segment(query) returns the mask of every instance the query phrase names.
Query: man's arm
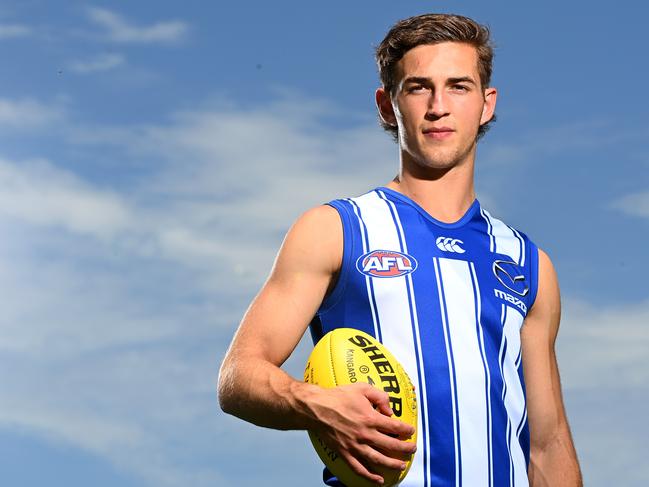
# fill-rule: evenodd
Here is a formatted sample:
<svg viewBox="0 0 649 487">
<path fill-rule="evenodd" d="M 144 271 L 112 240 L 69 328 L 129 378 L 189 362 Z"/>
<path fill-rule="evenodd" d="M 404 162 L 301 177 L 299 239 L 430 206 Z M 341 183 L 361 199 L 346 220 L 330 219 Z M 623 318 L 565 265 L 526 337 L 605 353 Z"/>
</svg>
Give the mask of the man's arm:
<svg viewBox="0 0 649 487">
<path fill-rule="evenodd" d="M 536 300 L 525 321 L 521 333 L 524 373 L 527 392 L 527 405 L 531 444 L 529 473 L 530 487 L 582 487 L 581 475 L 563 404 L 559 374 L 554 347 L 560 320 L 560 296 L 556 273 L 548 256 L 539 249 L 539 286 Z"/>
<path fill-rule="evenodd" d="M 377 465 L 401 470 L 406 464 L 394 457 L 412 453 L 414 445 L 389 435 L 408 438 L 413 432 L 410 426 L 389 417 L 391 413 L 387 394 L 367 384 L 356 384 L 329 389 L 297 381 L 279 368 L 295 348 L 332 284 L 341 264 L 343 243 L 342 226 L 336 210 L 326 205 L 310 210 L 298 219 L 286 236 L 268 280 L 246 313 L 221 366 L 218 388 L 220 405 L 224 411 L 261 426 L 279 429 L 306 429 L 314 431 L 346 460 L 354 471 L 378 483 L 382 483 L 382 476 L 371 473 Z"/>
</svg>

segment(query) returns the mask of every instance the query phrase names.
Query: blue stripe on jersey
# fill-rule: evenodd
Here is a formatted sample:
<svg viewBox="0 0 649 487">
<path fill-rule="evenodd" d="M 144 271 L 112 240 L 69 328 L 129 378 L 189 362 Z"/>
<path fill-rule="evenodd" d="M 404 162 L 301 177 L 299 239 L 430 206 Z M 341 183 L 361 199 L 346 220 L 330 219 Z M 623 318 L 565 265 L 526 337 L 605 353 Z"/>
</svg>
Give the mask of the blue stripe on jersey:
<svg viewBox="0 0 649 487">
<path fill-rule="evenodd" d="M 404 229 L 409 229 L 405 233 L 405 240 L 410 253 L 418 256 L 419 267 L 425 272 L 415 272 L 411 275 L 414 291 L 416 296 L 419 327 L 419 336 L 425 376 L 418 392 L 422 417 L 427 423 L 426 449 L 428 453 L 426 460 L 425 473 L 428 485 L 436 487 L 450 485 L 447 480 L 452 479 L 455 486 L 455 442 L 454 407 L 451 400 L 452 392 L 450 378 L 452 374 L 450 362 L 447 357 L 445 332 L 441 322 L 442 311 L 433 259 L 438 255 L 434 246 L 420 238 L 419 234 L 412 229 L 412 221 L 417 215 L 409 214 L 398 207 Z"/>
<path fill-rule="evenodd" d="M 517 433 L 522 450 L 524 454 L 525 460 L 526 465 L 529 466 L 529 459 L 530 443 L 528 422 L 527 411 L 527 398 L 525 393 L 525 413 L 518 428 Z M 524 373 L 523 364 L 521 360 L 520 366 L 518 370 L 519 380 L 521 384 L 524 392 L 526 390 L 524 377 Z"/>
<path fill-rule="evenodd" d="M 491 395 L 493 407 L 493 439 L 494 485 L 499 487 L 509 485 L 511 457 L 506 433 L 508 417 L 504 402 L 507 387 L 502 369 L 506 351 L 506 344 L 503 328 L 505 321 L 506 306 L 501 305 L 500 309 L 501 311 L 499 324 L 500 332 L 492 343 L 495 352 L 491 355 L 492 360 L 495 360 L 495 367 L 491 370 L 498 370 L 500 374 L 494 374 L 492 377 L 493 382 Z"/>
<path fill-rule="evenodd" d="M 510 471 L 509 486 L 514 487 L 514 465 L 511 450 L 511 441 L 510 443 L 511 435 L 511 422 L 508 417 L 506 434 L 507 434 L 508 447 L 510 464 Z"/>
<path fill-rule="evenodd" d="M 523 450 L 526 466 L 529 467 L 530 459 L 530 441 L 529 424 L 526 416 L 526 419 L 522 429 L 519 437 L 519 441 Z"/>
<path fill-rule="evenodd" d="M 457 391 L 457 380 L 456 376 L 455 363 L 449 329 L 448 311 L 446 303 L 446 297 L 443 282 L 440 273 L 438 258 L 434 258 L 435 271 L 436 271 L 440 305 L 442 309 L 441 317 L 444 330 L 444 335 L 447 355 L 447 359 L 449 364 L 453 418 L 455 465 L 456 485 L 462 486 L 462 480 L 461 476 L 462 470 L 461 458 L 462 454 L 461 449 L 460 434 L 461 436 L 458 414 Z"/>
<path fill-rule="evenodd" d="M 513 461 L 511 451 L 510 432 L 511 434 L 511 420 L 507 414 L 506 417 L 506 429 L 505 434 L 509 464 L 508 462 L 508 471 L 509 485 L 513 487 Z M 500 372 L 503 385 L 502 394 L 503 404 L 507 393 L 507 385 L 504 376 L 504 363 L 506 358 L 507 348 L 507 337 L 503 335 L 502 340 L 501 351 L 499 360 L 500 366 Z M 507 307 L 503 305 L 503 323 L 504 325 L 507 313 Z"/>
<path fill-rule="evenodd" d="M 375 295 L 373 281 L 370 277 L 366 276 L 366 284 L 370 301 L 374 327 L 374 332 L 372 335 L 382 342 L 380 320 L 377 311 L 376 297 Z M 363 220 L 360 208 L 351 198 L 349 201 L 352 205 L 362 230 L 363 240 L 363 253 L 369 252 L 368 241 L 369 241 L 367 228 Z"/>
<path fill-rule="evenodd" d="M 530 254 L 528 259 L 530 270 L 530 289 L 527 306 L 528 304 L 528 309 L 530 309 L 535 301 L 538 289 L 538 266 L 539 258 L 538 249 L 534 243 L 528 240 L 528 247 Z"/>
<path fill-rule="evenodd" d="M 517 427 L 516 434 L 518 438 L 527 419 L 527 411 L 525 410 L 524 414 L 519 423 Z"/>
<path fill-rule="evenodd" d="M 375 337 L 376 334 L 364 276 L 355 270 L 355 255 L 362 255 L 363 251 L 362 241 L 365 237 L 361 233 L 361 226 L 350 201 L 336 200 L 327 203 L 338 211 L 342 223 L 344 239 L 342 265 L 337 282 L 332 292 L 324 301 L 318 312 L 322 326 L 310 328 L 314 344 L 329 331 L 342 326 L 347 326 L 361 330 Z M 344 303 L 354 302 L 355 306 L 349 306 Z"/>
</svg>

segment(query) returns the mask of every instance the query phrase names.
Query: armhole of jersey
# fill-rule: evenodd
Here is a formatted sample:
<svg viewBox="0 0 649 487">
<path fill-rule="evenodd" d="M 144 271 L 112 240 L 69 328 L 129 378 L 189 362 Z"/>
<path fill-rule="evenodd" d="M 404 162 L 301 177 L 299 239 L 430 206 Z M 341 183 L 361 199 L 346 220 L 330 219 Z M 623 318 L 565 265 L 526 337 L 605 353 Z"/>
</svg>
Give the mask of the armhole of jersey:
<svg viewBox="0 0 649 487">
<path fill-rule="evenodd" d="M 539 254 L 538 247 L 532 242 L 528 238 L 528 246 L 530 250 L 529 260 L 530 264 L 530 294 L 529 299 L 528 310 L 531 310 L 536 298 L 538 289 L 538 272 Z"/>
<path fill-rule="evenodd" d="M 351 230 L 351 225 L 350 216 L 344 203 L 340 200 L 335 200 L 326 204 L 337 210 L 341 221 L 343 233 L 343 255 L 340 269 L 336 283 L 332 291 L 323 301 L 317 314 L 324 313 L 337 304 L 344 292 L 347 282 L 353 245 L 353 233 Z"/>
<path fill-rule="evenodd" d="M 310 330 L 313 344 L 315 346 L 322 337 L 324 333 L 323 332 L 323 326 L 320 317 L 317 312 L 311 321 L 309 325 Z"/>
</svg>

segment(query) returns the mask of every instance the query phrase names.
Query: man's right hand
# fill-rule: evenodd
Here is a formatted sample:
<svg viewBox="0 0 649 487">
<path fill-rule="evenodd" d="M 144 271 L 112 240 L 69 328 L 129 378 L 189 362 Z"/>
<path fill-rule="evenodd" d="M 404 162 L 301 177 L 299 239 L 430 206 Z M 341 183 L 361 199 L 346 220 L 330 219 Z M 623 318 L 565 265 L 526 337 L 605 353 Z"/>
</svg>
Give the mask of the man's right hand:
<svg viewBox="0 0 649 487">
<path fill-rule="evenodd" d="M 377 484 L 383 484 L 383 477 L 376 473 L 378 468 L 404 470 L 406 466 L 405 458 L 416 450 L 416 444 L 404 441 L 412 436 L 415 430 L 412 426 L 391 417 L 393 413 L 389 405 L 389 398 L 386 393 L 364 382 L 332 388 L 310 387 L 303 404 L 315 421 L 310 429 L 323 440 L 325 444 L 337 452 L 348 464 L 355 473 Z"/>
</svg>

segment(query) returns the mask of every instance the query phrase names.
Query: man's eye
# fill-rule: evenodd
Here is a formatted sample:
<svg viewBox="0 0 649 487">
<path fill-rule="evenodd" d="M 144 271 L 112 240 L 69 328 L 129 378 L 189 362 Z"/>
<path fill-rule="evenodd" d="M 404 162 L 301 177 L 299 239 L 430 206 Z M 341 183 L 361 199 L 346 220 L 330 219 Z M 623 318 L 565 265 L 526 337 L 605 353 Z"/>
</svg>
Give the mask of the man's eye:
<svg viewBox="0 0 649 487">
<path fill-rule="evenodd" d="M 408 91 L 411 92 L 420 92 L 424 90 L 426 88 L 422 85 L 414 85 L 416 86 L 411 86 Z"/>
<path fill-rule="evenodd" d="M 468 87 L 464 85 L 453 85 L 452 88 L 457 91 L 461 91 L 463 92 L 468 91 Z"/>
</svg>

